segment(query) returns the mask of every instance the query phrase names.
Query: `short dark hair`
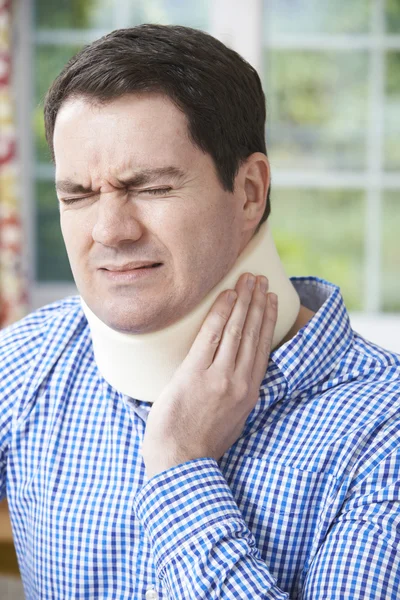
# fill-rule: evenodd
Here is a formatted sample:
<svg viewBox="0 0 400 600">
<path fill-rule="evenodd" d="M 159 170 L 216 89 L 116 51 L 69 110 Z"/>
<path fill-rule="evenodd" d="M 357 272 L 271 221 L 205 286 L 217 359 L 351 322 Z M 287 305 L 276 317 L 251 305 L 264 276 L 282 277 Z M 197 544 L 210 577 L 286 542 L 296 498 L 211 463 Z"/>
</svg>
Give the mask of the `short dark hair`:
<svg viewBox="0 0 400 600">
<path fill-rule="evenodd" d="M 145 92 L 161 92 L 168 96 L 187 117 L 189 135 L 195 145 L 212 157 L 221 184 L 226 191 L 234 192 L 234 180 L 243 161 L 254 152 L 266 153 L 265 134 L 266 106 L 260 79 L 255 69 L 237 53 L 212 36 L 200 30 L 174 25 L 143 24 L 136 27 L 116 30 L 86 46 L 69 60 L 46 94 L 44 105 L 45 132 L 51 155 L 54 162 L 53 135 L 57 114 L 61 106 L 69 97 L 84 97 L 97 104 L 106 103 L 127 94 Z M 269 188 L 265 210 L 256 232 L 270 214 L 270 192 Z"/>
</svg>

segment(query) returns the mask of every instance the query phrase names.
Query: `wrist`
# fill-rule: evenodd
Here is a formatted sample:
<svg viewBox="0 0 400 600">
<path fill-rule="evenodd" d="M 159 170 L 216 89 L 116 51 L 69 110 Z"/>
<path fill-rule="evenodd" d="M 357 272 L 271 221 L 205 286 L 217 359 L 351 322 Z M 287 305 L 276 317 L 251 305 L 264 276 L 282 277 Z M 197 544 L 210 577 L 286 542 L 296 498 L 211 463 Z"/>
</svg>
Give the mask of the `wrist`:
<svg viewBox="0 0 400 600">
<path fill-rule="evenodd" d="M 175 449 L 170 449 L 167 451 L 163 448 L 156 452 L 152 452 L 148 454 L 143 453 L 143 457 L 146 470 L 146 474 L 149 479 L 162 472 L 189 461 L 195 458 Z"/>
</svg>

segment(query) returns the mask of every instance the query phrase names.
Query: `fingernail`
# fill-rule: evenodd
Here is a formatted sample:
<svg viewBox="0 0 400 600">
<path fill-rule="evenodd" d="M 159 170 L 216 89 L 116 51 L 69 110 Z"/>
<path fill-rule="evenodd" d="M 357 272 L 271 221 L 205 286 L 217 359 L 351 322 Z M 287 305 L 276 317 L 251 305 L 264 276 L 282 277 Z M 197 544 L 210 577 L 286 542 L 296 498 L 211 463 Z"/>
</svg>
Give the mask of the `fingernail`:
<svg viewBox="0 0 400 600">
<path fill-rule="evenodd" d="M 255 277 L 252 275 L 248 275 L 247 279 L 247 283 L 248 287 L 251 291 L 254 289 L 255 283 Z"/>
<path fill-rule="evenodd" d="M 277 306 L 277 295 L 273 293 L 269 294 L 270 302 L 273 308 L 276 308 Z"/>
<path fill-rule="evenodd" d="M 236 292 L 232 291 L 228 293 L 227 298 L 228 303 L 231 307 L 233 305 L 235 301 L 237 296 Z"/>
</svg>

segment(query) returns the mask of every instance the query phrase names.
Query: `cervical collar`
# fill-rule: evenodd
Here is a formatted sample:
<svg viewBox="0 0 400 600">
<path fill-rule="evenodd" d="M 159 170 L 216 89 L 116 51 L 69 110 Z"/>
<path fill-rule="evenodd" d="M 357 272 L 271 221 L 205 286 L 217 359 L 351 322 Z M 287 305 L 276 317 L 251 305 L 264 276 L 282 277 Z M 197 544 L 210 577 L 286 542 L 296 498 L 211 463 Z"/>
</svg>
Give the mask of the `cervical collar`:
<svg viewBox="0 0 400 600">
<path fill-rule="evenodd" d="M 133 398 L 153 403 L 158 397 L 186 356 L 206 316 L 217 297 L 224 289 L 234 289 L 241 274 L 248 272 L 258 275 L 265 275 L 269 281 L 269 291 L 278 294 L 278 316 L 273 339 L 273 349 L 279 344 L 296 321 L 300 307 L 300 298 L 285 272 L 274 243 L 268 221 L 266 221 L 244 249 L 229 272 L 199 303 L 190 313 L 171 325 L 159 331 L 141 334 L 132 334 L 119 332 L 109 327 L 94 314 L 81 297 L 81 303 L 90 328 L 95 359 L 101 374 L 110 385 L 120 392 Z"/>
</svg>

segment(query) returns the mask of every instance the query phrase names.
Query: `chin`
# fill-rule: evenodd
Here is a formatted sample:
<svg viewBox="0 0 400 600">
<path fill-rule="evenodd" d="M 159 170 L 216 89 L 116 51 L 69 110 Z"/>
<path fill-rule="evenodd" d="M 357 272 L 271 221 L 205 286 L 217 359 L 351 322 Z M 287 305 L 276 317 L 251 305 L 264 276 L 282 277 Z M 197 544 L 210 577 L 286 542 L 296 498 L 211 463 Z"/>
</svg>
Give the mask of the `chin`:
<svg viewBox="0 0 400 600">
<path fill-rule="evenodd" d="M 126 296 L 116 293 L 108 293 L 104 290 L 97 290 L 96 293 L 82 295 L 83 298 L 87 297 L 86 303 L 101 321 L 113 330 L 127 334 L 141 334 L 159 331 L 171 325 L 184 316 L 189 310 L 185 303 L 177 304 L 177 298 L 166 294 L 161 299 L 158 294 L 151 301 L 147 298 L 140 298 L 130 289 Z"/>
<path fill-rule="evenodd" d="M 110 310 L 105 310 L 103 305 L 102 310 L 96 313 L 103 322 L 109 327 L 121 333 L 128 334 L 141 334 L 148 333 L 162 329 L 167 326 L 165 322 L 165 315 L 162 320 L 160 313 L 149 313 L 142 310 L 135 309 L 135 314 L 132 314 L 131 310 L 129 314 L 123 309 L 119 311 L 114 308 Z"/>
<path fill-rule="evenodd" d="M 109 327 L 118 332 L 126 334 L 140 334 L 148 332 L 154 324 L 142 319 L 129 318 L 119 317 L 113 313 L 113 315 L 105 314 L 104 315 L 104 311 L 100 316 L 101 320 Z"/>
</svg>

